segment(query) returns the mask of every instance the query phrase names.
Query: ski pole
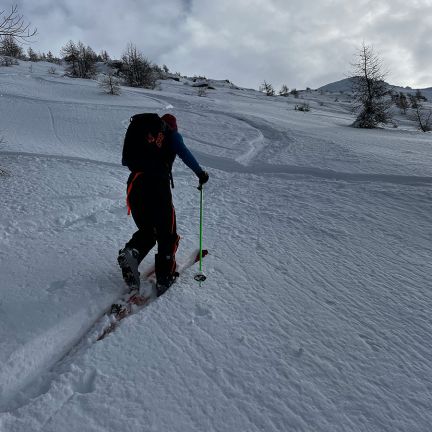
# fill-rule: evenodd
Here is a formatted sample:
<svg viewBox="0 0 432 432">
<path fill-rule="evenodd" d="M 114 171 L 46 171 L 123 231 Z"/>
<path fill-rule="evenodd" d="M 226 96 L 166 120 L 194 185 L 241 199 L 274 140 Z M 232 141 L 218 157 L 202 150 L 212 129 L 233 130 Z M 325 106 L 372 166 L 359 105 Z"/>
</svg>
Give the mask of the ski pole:
<svg viewBox="0 0 432 432">
<path fill-rule="evenodd" d="M 200 228 L 199 237 L 200 235 L 199 242 L 199 272 L 195 274 L 194 279 L 200 283 L 200 287 L 202 282 L 206 280 L 206 277 L 202 270 L 203 246 L 202 248 L 203 240 L 203 185 L 201 184 L 197 187 L 200 192 Z"/>
</svg>

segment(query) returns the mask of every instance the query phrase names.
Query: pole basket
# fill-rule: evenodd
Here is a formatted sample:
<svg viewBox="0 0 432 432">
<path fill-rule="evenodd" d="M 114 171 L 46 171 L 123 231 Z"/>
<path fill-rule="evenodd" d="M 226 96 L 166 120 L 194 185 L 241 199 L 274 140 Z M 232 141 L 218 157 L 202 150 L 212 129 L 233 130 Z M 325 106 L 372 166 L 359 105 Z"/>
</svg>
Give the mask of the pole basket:
<svg viewBox="0 0 432 432">
<path fill-rule="evenodd" d="M 205 281 L 207 277 L 206 276 L 202 271 L 197 273 L 196 273 L 194 277 L 194 278 L 197 282 L 201 282 L 200 283 Z"/>
</svg>

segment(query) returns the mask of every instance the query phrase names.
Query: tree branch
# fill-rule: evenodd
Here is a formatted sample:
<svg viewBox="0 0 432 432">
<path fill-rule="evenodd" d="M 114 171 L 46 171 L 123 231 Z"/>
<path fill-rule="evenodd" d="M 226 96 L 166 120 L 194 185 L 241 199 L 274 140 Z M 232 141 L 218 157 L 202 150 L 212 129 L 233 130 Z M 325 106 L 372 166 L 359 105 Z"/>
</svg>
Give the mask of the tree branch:
<svg viewBox="0 0 432 432">
<path fill-rule="evenodd" d="M 5 10 L 0 11 L 0 37 L 12 37 L 19 41 L 23 42 L 31 38 L 37 34 L 37 28 L 31 29 L 30 27 L 30 23 L 26 24 L 23 15 L 19 14 L 17 5 L 12 5 L 10 13 L 6 15 Z"/>
</svg>

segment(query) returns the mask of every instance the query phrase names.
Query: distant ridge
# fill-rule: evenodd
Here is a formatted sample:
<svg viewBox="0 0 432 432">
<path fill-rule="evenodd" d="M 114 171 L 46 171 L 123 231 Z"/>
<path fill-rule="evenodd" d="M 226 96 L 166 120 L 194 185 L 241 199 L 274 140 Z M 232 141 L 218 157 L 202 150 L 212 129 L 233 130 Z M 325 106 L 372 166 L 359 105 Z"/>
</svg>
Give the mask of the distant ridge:
<svg viewBox="0 0 432 432">
<path fill-rule="evenodd" d="M 352 88 L 353 78 L 346 78 L 341 80 L 330 83 L 318 88 L 317 90 L 322 91 L 334 93 L 341 92 L 350 92 Z M 388 84 L 389 88 L 391 88 L 395 91 L 399 91 L 407 93 L 414 92 L 418 89 L 408 87 L 404 87 Z M 432 98 L 432 86 L 427 88 L 419 89 L 423 94 L 429 95 L 428 97 Z"/>
<path fill-rule="evenodd" d="M 340 91 L 348 92 L 352 90 L 352 86 L 353 80 L 352 78 L 346 78 L 332 83 L 330 83 L 318 88 L 318 90 L 322 91 L 331 92 L 342 92 Z"/>
</svg>

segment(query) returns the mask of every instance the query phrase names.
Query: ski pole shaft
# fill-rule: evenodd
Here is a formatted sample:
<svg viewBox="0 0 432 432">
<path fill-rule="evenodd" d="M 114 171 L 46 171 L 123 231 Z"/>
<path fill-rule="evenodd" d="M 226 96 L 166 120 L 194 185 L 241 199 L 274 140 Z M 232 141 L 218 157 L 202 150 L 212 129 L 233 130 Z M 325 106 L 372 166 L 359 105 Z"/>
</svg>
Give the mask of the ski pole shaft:
<svg viewBox="0 0 432 432">
<path fill-rule="evenodd" d="M 206 276 L 204 274 L 202 270 L 203 248 L 203 186 L 201 183 L 198 188 L 200 192 L 200 227 L 199 238 L 200 236 L 199 243 L 199 271 L 194 277 L 195 280 L 199 282 L 200 286 L 202 282 L 206 280 Z"/>
<path fill-rule="evenodd" d="M 200 258 L 199 271 L 202 272 L 202 254 L 203 246 L 202 248 L 203 238 L 203 188 L 201 184 L 200 193 L 200 246 L 199 244 L 200 252 Z"/>
</svg>

